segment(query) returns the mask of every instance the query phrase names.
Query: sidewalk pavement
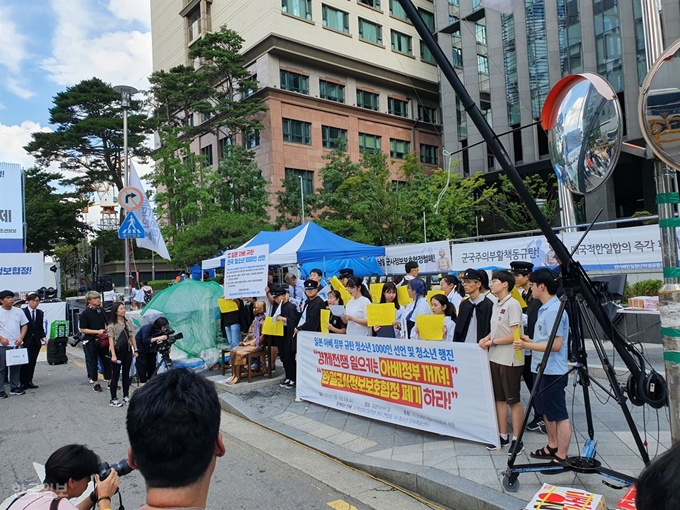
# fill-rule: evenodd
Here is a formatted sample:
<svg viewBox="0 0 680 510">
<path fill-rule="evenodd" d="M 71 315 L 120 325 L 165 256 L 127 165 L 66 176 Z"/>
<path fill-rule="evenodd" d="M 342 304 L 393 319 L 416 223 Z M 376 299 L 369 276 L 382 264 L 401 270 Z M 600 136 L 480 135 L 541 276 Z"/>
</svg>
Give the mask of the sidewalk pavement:
<svg viewBox="0 0 680 510">
<path fill-rule="evenodd" d="M 507 449 L 490 452 L 481 444 L 420 431 L 365 418 L 304 401 L 296 402 L 295 391 L 278 387 L 284 376 L 279 366 L 278 376 L 271 380 L 259 378 L 249 385 L 245 380 L 234 386 L 226 386 L 227 377 L 209 376 L 223 391 L 220 396 L 223 409 L 252 421 L 337 459 L 455 510 L 522 509 L 544 483 L 580 488 L 604 495 L 611 509 L 625 493 L 604 485 L 599 475 L 565 473 L 549 476 L 532 473 L 521 474 L 518 479 L 520 486 L 516 494 L 504 491 L 502 481 L 508 460 Z M 598 457 L 604 466 L 636 477 L 644 466 L 618 404 L 601 389 L 591 384 L 591 399 Z M 646 407 L 633 407 L 627 403 L 652 459 L 671 446 L 668 411 L 665 407 L 659 411 Z M 567 389 L 567 402 L 574 431 L 569 455 L 578 455 L 588 435 L 581 386 L 574 388 L 572 376 Z M 518 456 L 516 463 L 530 463 L 528 452 L 547 445 L 547 436 L 537 432 L 526 432 L 524 437 L 525 451 Z M 656 344 L 644 344 L 645 354 L 657 371 L 664 375 L 663 346 Z M 621 383 L 625 384 L 627 378 L 623 364 L 612 356 L 612 344 L 605 341 L 605 347 L 614 364 Z M 603 375 L 591 343 L 587 341 L 591 373 L 598 377 Z M 523 386 L 523 398 L 525 406 L 529 395 Z M 599 379 L 607 388 L 607 380 Z"/>
</svg>

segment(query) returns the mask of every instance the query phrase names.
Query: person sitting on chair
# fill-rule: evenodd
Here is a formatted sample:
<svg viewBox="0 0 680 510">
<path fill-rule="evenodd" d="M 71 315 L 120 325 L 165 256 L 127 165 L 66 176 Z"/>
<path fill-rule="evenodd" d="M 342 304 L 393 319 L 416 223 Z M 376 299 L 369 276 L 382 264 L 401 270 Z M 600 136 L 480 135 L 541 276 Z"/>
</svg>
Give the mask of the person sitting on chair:
<svg viewBox="0 0 680 510">
<path fill-rule="evenodd" d="M 238 346 L 232 349 L 230 353 L 230 361 L 232 372 L 232 376 L 227 384 L 232 385 L 237 384 L 241 378 L 241 368 L 246 362 L 247 354 L 259 351 L 265 337 L 261 333 L 265 317 L 264 313 L 266 308 L 265 303 L 261 301 L 257 301 L 253 306 L 253 310 L 255 317 L 250 327 L 246 338 L 240 342 Z"/>
</svg>

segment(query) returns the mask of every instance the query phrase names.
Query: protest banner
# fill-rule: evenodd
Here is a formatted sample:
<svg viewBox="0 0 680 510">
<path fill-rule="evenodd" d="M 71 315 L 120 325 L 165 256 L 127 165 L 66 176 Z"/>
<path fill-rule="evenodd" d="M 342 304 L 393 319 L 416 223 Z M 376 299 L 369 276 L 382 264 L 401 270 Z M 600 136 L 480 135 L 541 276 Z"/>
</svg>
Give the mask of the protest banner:
<svg viewBox="0 0 680 510">
<path fill-rule="evenodd" d="M 42 253 L 2 253 L 0 264 L 0 289 L 9 289 L 16 292 L 33 291 L 38 289 L 44 286 L 44 258 Z"/>
<path fill-rule="evenodd" d="M 384 303 L 382 304 L 375 304 L 367 305 L 366 310 L 368 323 L 366 324 L 370 327 L 377 325 L 384 326 L 392 325 L 396 320 L 396 309 L 393 303 Z"/>
<path fill-rule="evenodd" d="M 384 270 L 386 274 L 403 274 L 405 271 L 405 264 L 410 261 L 417 261 L 421 273 L 436 273 L 449 272 L 452 268 L 451 257 L 451 253 L 449 241 L 436 241 L 438 242 L 389 246 L 385 246 L 385 257 L 378 257 L 377 262 Z"/>
<path fill-rule="evenodd" d="M 236 311 L 238 310 L 238 304 L 233 300 L 229 299 L 219 298 L 218 301 L 218 305 L 221 313 L 226 313 Z"/>
<path fill-rule="evenodd" d="M 372 302 L 376 304 L 380 303 L 384 283 L 371 283 L 369 289 L 372 298 Z"/>
<path fill-rule="evenodd" d="M 261 296 L 268 285 L 268 269 L 269 245 L 259 245 L 225 252 L 224 297 L 228 299 L 246 296 Z"/>
<path fill-rule="evenodd" d="M 461 343 L 434 344 L 426 341 L 411 340 L 407 343 L 396 339 L 300 332 L 298 336 L 297 367 L 297 398 L 368 418 L 448 436 L 461 438 L 487 444 L 499 444 L 496 415 L 487 353 L 476 345 Z"/>
<path fill-rule="evenodd" d="M 262 330 L 262 334 L 276 336 L 283 336 L 284 332 L 284 326 L 282 321 L 279 321 L 272 317 L 266 317 L 263 324 Z"/>
<path fill-rule="evenodd" d="M 331 312 L 329 309 L 323 309 L 320 311 L 321 331 L 324 333 L 329 333 L 328 327 L 327 327 L 330 320 L 330 316 Z"/>
<path fill-rule="evenodd" d="M 430 340 L 441 341 L 443 338 L 443 329 L 445 316 L 443 314 L 439 315 L 420 315 L 416 316 L 416 326 L 418 330 L 418 336 L 423 340 Z"/>
<path fill-rule="evenodd" d="M 24 252 L 24 217 L 23 213 L 24 205 L 24 195 L 22 191 L 22 170 L 20 164 L 6 163 L 0 162 L 0 253 L 7 254 Z M 41 280 L 39 285 L 26 287 L 3 286 L 4 289 L 23 290 L 37 289 L 43 285 Z M 5 269 L 9 265 L 3 260 L 2 265 Z M 23 268 L 27 264 L 21 264 Z"/>
</svg>

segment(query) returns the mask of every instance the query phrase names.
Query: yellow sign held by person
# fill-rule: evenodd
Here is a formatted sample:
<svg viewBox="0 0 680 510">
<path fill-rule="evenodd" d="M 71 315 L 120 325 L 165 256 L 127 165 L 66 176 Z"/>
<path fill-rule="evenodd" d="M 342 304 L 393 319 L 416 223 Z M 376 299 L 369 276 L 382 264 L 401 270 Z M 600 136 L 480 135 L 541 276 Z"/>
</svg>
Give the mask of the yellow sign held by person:
<svg viewBox="0 0 680 510">
<path fill-rule="evenodd" d="M 282 321 L 275 320 L 271 317 L 266 317 L 262 329 L 262 334 L 270 335 L 275 336 L 283 336 L 284 332 L 284 326 Z"/>
<path fill-rule="evenodd" d="M 385 326 L 392 325 L 396 320 L 396 309 L 393 303 L 385 303 L 383 304 L 371 304 L 366 306 L 366 310 L 368 323 L 369 328 L 376 325 Z"/>
<path fill-rule="evenodd" d="M 372 302 L 376 304 L 380 303 L 381 298 L 382 294 L 382 290 L 384 286 L 384 283 L 371 283 L 369 288 L 372 298 Z"/>
<path fill-rule="evenodd" d="M 397 288 L 397 295 L 399 304 L 404 307 L 408 305 L 408 304 L 414 300 L 408 295 L 408 290 L 407 285 L 402 285 Z"/>
<path fill-rule="evenodd" d="M 511 292 L 511 296 L 518 301 L 523 309 L 528 306 L 527 305 L 527 304 L 523 298 L 517 287 L 515 286 Z"/>
<path fill-rule="evenodd" d="M 520 340 L 521 336 L 521 327 L 519 324 L 515 329 L 513 333 L 513 341 L 515 341 Z M 522 362 L 523 355 L 523 351 L 521 350 L 516 350 L 515 353 L 515 358 L 518 363 Z"/>
<path fill-rule="evenodd" d="M 432 296 L 439 294 L 444 295 L 444 291 L 440 290 L 431 290 L 427 292 L 427 301 L 430 305 Z"/>
<path fill-rule="evenodd" d="M 416 326 L 418 330 L 418 335 L 420 339 L 425 340 L 443 341 L 443 328 L 445 315 L 440 314 L 438 315 L 418 315 L 416 318 Z"/>
<path fill-rule="evenodd" d="M 340 292 L 344 304 L 347 304 L 352 298 L 351 294 L 347 290 L 340 280 L 337 277 L 333 276 L 330 281 L 331 286 L 336 290 Z"/>
<path fill-rule="evenodd" d="M 234 300 L 230 299 L 218 298 L 218 304 L 221 313 L 226 313 L 236 311 L 238 310 L 238 305 Z"/>
<path fill-rule="evenodd" d="M 321 332 L 325 333 L 329 333 L 329 330 L 327 326 L 330 320 L 330 315 L 331 313 L 329 309 L 323 309 L 320 311 L 321 331 Z"/>
</svg>

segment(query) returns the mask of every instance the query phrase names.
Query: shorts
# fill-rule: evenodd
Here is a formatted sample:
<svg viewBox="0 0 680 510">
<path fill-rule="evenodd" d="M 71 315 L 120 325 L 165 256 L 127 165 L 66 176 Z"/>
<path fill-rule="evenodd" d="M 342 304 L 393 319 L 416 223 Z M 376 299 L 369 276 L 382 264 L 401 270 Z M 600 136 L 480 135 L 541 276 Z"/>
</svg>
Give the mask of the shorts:
<svg viewBox="0 0 680 510">
<path fill-rule="evenodd" d="M 495 401 L 500 402 L 505 402 L 509 405 L 513 405 L 520 402 L 520 389 L 521 379 L 523 372 L 523 365 L 517 366 L 512 366 L 502 365 L 494 362 L 490 362 L 490 366 L 492 379 L 492 383 Z"/>
<path fill-rule="evenodd" d="M 534 402 L 536 411 L 539 415 L 543 415 L 549 422 L 556 422 L 565 420 L 569 418 L 566 405 L 565 389 L 568 382 L 568 375 L 546 375 L 544 374 L 538 383 L 537 394 Z"/>
</svg>

